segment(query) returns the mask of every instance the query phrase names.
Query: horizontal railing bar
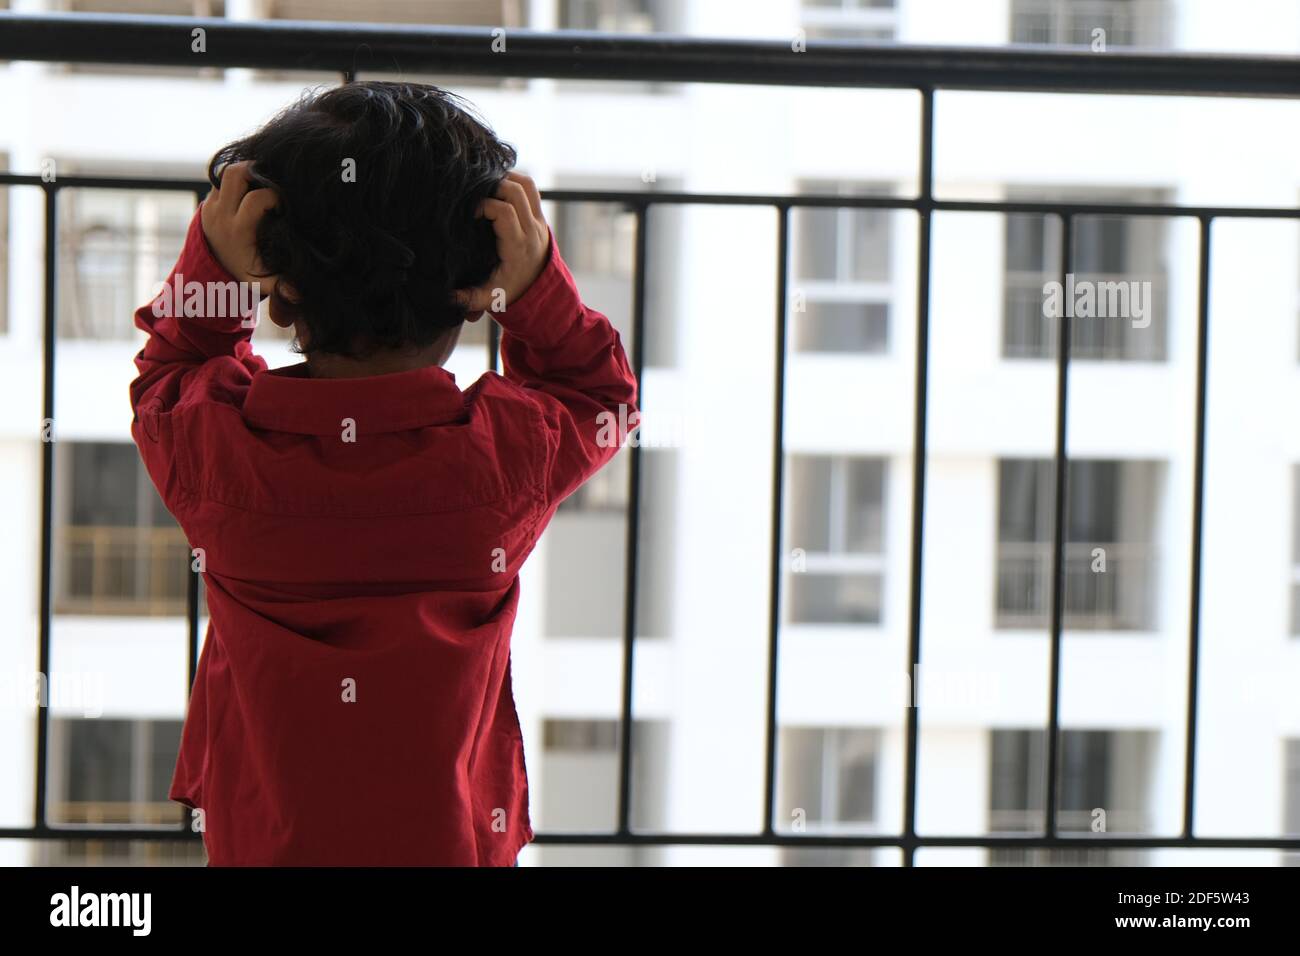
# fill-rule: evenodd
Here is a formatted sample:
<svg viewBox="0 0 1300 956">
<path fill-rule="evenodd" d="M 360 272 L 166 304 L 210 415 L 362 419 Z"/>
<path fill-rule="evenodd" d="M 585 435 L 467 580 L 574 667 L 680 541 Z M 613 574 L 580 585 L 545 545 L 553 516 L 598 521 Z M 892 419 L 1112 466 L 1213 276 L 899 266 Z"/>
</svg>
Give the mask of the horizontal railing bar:
<svg viewBox="0 0 1300 956">
<path fill-rule="evenodd" d="M 96 176 L 58 175 L 48 182 L 39 175 L 0 172 L 0 185 L 18 185 L 57 189 L 74 188 L 129 189 L 195 192 L 200 189 L 209 189 L 210 185 L 204 180 L 177 179 L 123 176 Z"/>
<path fill-rule="evenodd" d="M 235 21 L 226 19 L 104 14 L 0 14 L 0 59 L 203 68 L 249 68 L 328 71 L 333 73 L 414 72 L 501 77 L 844 87 L 1299 97 L 1300 59 L 1287 56 L 1249 56 L 1157 51 L 1094 52 L 1076 48 L 917 46 L 884 42 L 744 40 L 661 34 L 616 34 L 586 31 L 536 31 L 498 26 L 461 27 L 294 21 Z M 191 52 L 191 30 L 206 30 L 204 53 Z"/>
<path fill-rule="evenodd" d="M 655 845 L 714 845 L 848 848 L 859 847 L 928 847 L 1118 849 L 1275 849 L 1300 851 L 1300 838 L 1250 838 L 1105 836 L 1089 832 L 1075 836 L 1061 834 L 1051 838 L 1040 834 L 983 836 L 979 835 L 918 836 L 911 842 L 898 835 L 831 836 L 740 834 L 558 834 L 537 833 L 533 842 L 540 844 L 590 845 L 611 844 Z"/>
<path fill-rule="evenodd" d="M 703 845 L 749 847 L 867 848 L 871 847 L 958 848 L 991 849 L 1024 848 L 1117 850 L 1128 849 L 1243 849 L 1300 851 L 1300 838 L 1245 837 L 1111 836 L 1088 832 L 1073 836 L 1064 833 L 1052 838 L 1041 834 L 918 836 L 909 841 L 898 835 L 798 835 L 777 833 L 769 834 L 682 833 L 678 834 L 633 833 L 537 833 L 532 843 L 544 845 L 611 846 L 627 845 L 648 846 Z M 0 828 L 0 839 L 42 839 L 173 841 L 198 841 L 200 834 L 172 828 L 152 827 L 125 826 Z"/>
<path fill-rule="evenodd" d="M 600 202 L 650 206 L 655 205 L 751 205 L 780 207 L 863 208 L 973 212 L 1039 214 L 1068 214 L 1074 216 L 1142 216 L 1176 218 L 1249 218 L 1300 219 L 1300 207 L 1276 207 L 1207 206 L 1151 203 L 1109 203 L 1060 201 L 936 200 L 926 203 L 917 197 L 845 196 L 783 194 L 705 193 L 609 190 L 542 189 L 541 196 L 544 200 L 562 202 Z M 94 188 L 193 191 L 209 189 L 206 180 L 185 180 L 139 177 L 65 176 L 47 184 L 39 175 L 0 173 L 0 185 L 24 185 L 56 188 Z"/>
<path fill-rule="evenodd" d="M 96 840 L 135 839 L 146 840 L 165 839 L 200 840 L 201 833 L 190 831 L 184 818 L 178 816 L 178 823 L 186 824 L 185 829 L 179 829 L 176 824 L 144 825 L 86 825 L 51 826 L 34 828 L 0 827 L 0 839 L 51 839 Z"/>
<path fill-rule="evenodd" d="M 1300 218 L 1300 207 L 1265 207 L 1199 206 L 1172 204 L 1021 201 L 935 200 L 932 207 L 937 211 L 1022 213 L 1046 215 L 1055 213 L 1076 216 L 1130 216 L 1210 218 L 1267 218 L 1290 219 Z"/>
</svg>

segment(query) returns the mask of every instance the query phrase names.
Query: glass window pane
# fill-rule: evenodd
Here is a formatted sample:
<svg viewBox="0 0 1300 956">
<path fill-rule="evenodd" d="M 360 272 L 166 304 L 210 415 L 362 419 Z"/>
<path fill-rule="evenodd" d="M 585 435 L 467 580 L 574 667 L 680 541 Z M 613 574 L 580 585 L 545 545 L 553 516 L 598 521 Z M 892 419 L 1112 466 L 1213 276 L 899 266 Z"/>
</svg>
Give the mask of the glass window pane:
<svg viewBox="0 0 1300 956">
<path fill-rule="evenodd" d="M 790 621 L 805 624 L 878 624 L 881 620 L 882 583 L 880 575 L 813 572 L 790 575 Z"/>
<path fill-rule="evenodd" d="M 792 548 L 801 548 L 809 552 L 828 552 L 831 548 L 830 510 L 831 476 L 832 459 L 826 456 L 801 456 L 790 458 L 790 543 Z"/>
<path fill-rule="evenodd" d="M 849 458 L 845 462 L 846 476 L 848 487 L 847 520 L 845 551 L 878 554 L 883 551 L 884 531 L 884 492 L 885 471 L 884 462 L 878 459 Z"/>
</svg>

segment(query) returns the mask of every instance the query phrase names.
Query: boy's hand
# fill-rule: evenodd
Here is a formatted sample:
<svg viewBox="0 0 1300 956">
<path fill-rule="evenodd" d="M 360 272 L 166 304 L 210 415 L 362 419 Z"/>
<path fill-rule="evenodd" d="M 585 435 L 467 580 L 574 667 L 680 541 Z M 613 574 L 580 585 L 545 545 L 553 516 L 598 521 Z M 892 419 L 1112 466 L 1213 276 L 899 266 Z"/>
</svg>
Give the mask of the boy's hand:
<svg viewBox="0 0 1300 956">
<path fill-rule="evenodd" d="M 478 214 L 492 221 L 500 263 L 485 283 L 477 287 L 457 290 L 455 297 L 471 311 L 468 321 L 475 321 L 486 311 L 500 305 L 500 297 L 495 290 L 501 290 L 506 305 L 518 299 L 541 273 L 546 263 L 550 244 L 550 231 L 542 212 L 539 192 L 532 178 L 517 172 L 509 172 L 498 189 L 497 198 L 484 199 Z"/>
<path fill-rule="evenodd" d="M 277 203 L 277 194 L 269 188 L 250 189 L 249 161 L 229 164 L 221 171 L 221 187 L 212 190 L 202 204 L 201 215 L 203 230 L 213 254 L 224 268 L 240 282 L 261 282 L 268 292 L 273 282 L 269 282 L 256 251 L 257 228 L 263 214 Z"/>
</svg>

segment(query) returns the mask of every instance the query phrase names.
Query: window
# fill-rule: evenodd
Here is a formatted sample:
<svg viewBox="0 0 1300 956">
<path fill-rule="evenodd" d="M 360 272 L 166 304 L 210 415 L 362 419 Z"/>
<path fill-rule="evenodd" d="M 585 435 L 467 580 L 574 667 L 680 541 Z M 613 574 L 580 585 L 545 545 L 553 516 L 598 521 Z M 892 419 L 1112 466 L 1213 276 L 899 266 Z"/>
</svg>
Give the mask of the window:
<svg viewBox="0 0 1300 956">
<path fill-rule="evenodd" d="M 544 769 L 541 779 L 540 807 L 542 824 L 548 831 L 585 832 L 604 830 L 617 826 L 619 774 L 620 722 L 616 719 L 592 718 L 553 718 L 543 722 L 543 751 Z M 663 827 L 669 725 L 662 721 L 636 719 L 632 726 L 632 814 L 634 828 Z M 654 852 L 634 847 L 621 847 L 613 851 L 624 865 L 638 865 Z M 547 864 L 562 864 L 571 853 L 575 862 L 583 858 L 571 848 L 546 847 Z"/>
<path fill-rule="evenodd" d="M 610 202 L 559 202 L 555 217 L 557 233 L 562 232 L 565 237 L 563 256 L 571 270 L 626 280 L 631 279 L 634 263 L 635 215 L 621 204 Z M 605 188 L 635 188 L 631 182 L 622 182 Z"/>
<path fill-rule="evenodd" d="M 675 573 L 677 565 L 678 453 L 674 448 L 648 448 L 641 449 L 640 468 L 640 513 L 637 574 L 636 635 L 638 639 L 669 637 L 674 633 L 674 610 L 678 605 L 675 587 Z"/>
<path fill-rule="evenodd" d="M 1013 43 L 1083 45 L 1092 46 L 1095 38 L 1104 37 L 1106 49 L 1125 47 L 1161 47 L 1169 45 L 1170 13 L 1166 0 L 1011 0 L 1011 39 Z"/>
<path fill-rule="evenodd" d="M 1097 316 L 1076 316 L 1071 323 L 1071 355 L 1072 359 L 1165 361 L 1167 350 L 1167 268 L 1165 260 L 1167 222 L 1154 218 L 1075 216 L 1071 269 L 1077 283 L 1090 282 L 1099 290 Z M 1008 358 L 1055 358 L 1059 318 L 1045 316 L 1045 283 L 1060 281 L 1061 241 L 1059 219 L 1032 214 L 1010 214 L 1005 217 L 1005 269 L 1003 355 Z M 1012 190 L 1011 198 L 1132 203 L 1161 201 L 1163 195 L 1150 191 L 1103 194 L 1093 191 L 1042 191 Z M 1139 301 L 1150 311 L 1140 321 L 1135 313 Z M 1134 283 L 1138 283 L 1140 300 L 1129 298 Z M 1111 315 L 1100 316 L 1102 297 Z M 1128 304 L 1129 314 L 1112 314 Z"/>
<path fill-rule="evenodd" d="M 195 196 L 180 192 L 109 190 L 71 188 L 60 192 L 58 334 L 61 338 L 109 341 L 132 341 L 138 336 L 132 320 L 136 309 L 154 297 L 176 261 L 195 208 Z M 65 164 L 58 164 L 59 172 L 67 172 Z M 172 174 L 154 171 L 155 176 Z"/>
<path fill-rule="evenodd" d="M 670 0 L 559 0 L 559 19 L 561 29 L 587 30 L 620 33 L 641 33 L 672 32 L 679 18 L 675 3 Z"/>
<path fill-rule="evenodd" d="M 633 292 L 636 240 L 636 213 L 621 202 L 566 201 L 555 203 L 552 227 L 564 259 L 572 272 L 584 301 L 607 316 L 618 330 L 626 348 L 632 349 Z M 681 209 L 669 205 L 651 205 L 646 214 L 647 242 L 644 362 L 648 367 L 669 367 L 676 362 L 678 309 L 672 307 L 680 282 L 678 275 L 681 243 Z M 562 175 L 556 178 L 557 189 L 575 190 L 641 192 L 672 191 L 680 187 L 680 180 L 656 173 L 653 182 L 647 183 L 638 177 L 616 176 Z"/>
<path fill-rule="evenodd" d="M 796 332 L 794 347 L 799 352 L 829 352 L 880 353 L 887 350 L 888 304 L 878 302 L 842 302 L 823 300 L 810 305 Z"/>
<path fill-rule="evenodd" d="M 872 832 L 877 814 L 876 788 L 878 784 L 881 734 L 876 728 L 854 727 L 782 727 L 779 740 L 779 791 L 782 800 L 775 825 L 778 830 L 799 832 L 804 827 L 808 833 L 847 832 Z M 782 865 L 871 865 L 873 854 L 870 849 L 849 851 L 812 848 L 782 848 Z"/>
<path fill-rule="evenodd" d="M 683 7 L 687 0 L 557 0 L 557 16 L 559 29 L 622 33 L 680 33 L 684 22 Z M 585 92 L 608 92 L 623 96 L 648 93 L 659 94 L 673 89 L 679 85 L 657 82 L 624 82 L 563 80 L 561 89 Z"/>
<path fill-rule="evenodd" d="M 50 728 L 48 793 L 50 822 L 61 824 L 105 825 L 122 824 L 179 824 L 187 810 L 167 799 L 181 739 L 181 720 L 106 718 L 91 719 L 51 717 Z M 205 857 L 202 845 L 167 841 L 41 841 L 41 865 L 120 865 L 203 864 Z"/>
<path fill-rule="evenodd" d="M 192 17 L 224 17 L 226 13 L 226 0 L 52 0 L 51 9 L 72 13 L 156 15 Z M 215 68 L 203 68 L 197 69 L 114 64 L 62 64 L 55 68 L 71 73 L 86 73 L 128 75 L 193 79 L 197 77 L 207 79 L 220 78 L 225 71 Z"/>
<path fill-rule="evenodd" d="M 892 211 L 880 209 L 797 207 L 792 210 L 795 274 L 791 293 L 793 348 L 799 352 L 884 353 L 888 348 L 891 287 L 890 270 Z M 804 180 L 797 185 L 798 192 L 852 196 L 888 195 L 889 187 Z"/>
<path fill-rule="evenodd" d="M 787 621 L 798 624 L 881 624 L 884 568 L 884 527 L 885 463 L 884 459 L 840 456 L 794 455 L 788 458 L 787 553 L 794 555 L 787 578 Z"/>
<path fill-rule="evenodd" d="M 51 757 L 50 796 L 51 818 L 61 823 L 85 823 L 166 822 L 178 819 L 183 810 L 169 801 L 168 795 L 179 749 L 182 722 L 178 720 L 55 718 L 51 720 Z"/>
<path fill-rule="evenodd" d="M 798 813 L 811 827 L 816 824 L 818 829 L 833 828 L 838 824 L 871 824 L 876 818 L 876 781 L 880 732 L 873 728 L 851 727 L 783 727 L 780 732 L 781 792 L 783 796 L 782 827 L 788 829 L 787 825 Z"/>
<path fill-rule="evenodd" d="M 1090 832 L 1096 823 L 1103 823 L 1106 832 L 1130 834 L 1150 831 L 1150 781 L 1155 770 L 1156 732 L 1131 730 L 1119 731 L 1064 730 L 1060 732 L 1057 825 L 1061 832 Z M 990 731 L 990 800 L 989 829 L 992 834 L 1041 832 L 1045 824 L 1045 777 L 1047 733 L 1042 729 L 1005 729 Z M 990 850 L 992 865 L 1140 865 L 1144 851 L 1123 855 L 1123 862 L 1115 859 L 1117 852 L 1091 849 L 1038 851 L 1011 848 Z"/>
<path fill-rule="evenodd" d="M 195 208 L 196 198 L 191 192 L 158 190 L 113 190 L 73 187 L 59 193 L 59 291 L 57 328 L 60 338 L 106 341 L 133 341 L 140 335 L 134 325 L 134 312 L 153 298 L 176 261 Z M 55 164 L 60 175 L 144 176 L 183 179 L 207 179 L 204 167 L 170 164 L 143 167 L 133 164 L 60 160 Z M 265 309 L 261 310 L 254 332 L 255 342 L 291 342 L 294 332 L 264 320 Z"/>
<path fill-rule="evenodd" d="M 1069 629 L 1149 630 L 1154 629 L 1155 522 L 1163 466 L 1157 462 L 1076 460 L 1068 463 L 1063 624 Z M 999 462 L 996 627 L 1041 629 L 1048 626 L 1052 585 L 1055 486 L 1053 461 L 1008 458 Z"/>
<path fill-rule="evenodd" d="M 132 443 L 60 443 L 56 448 L 61 457 L 56 473 L 60 484 L 55 498 L 62 517 L 56 526 L 55 561 L 55 610 L 61 614 L 184 615 L 190 554 L 187 541 L 154 488 Z"/>
<path fill-rule="evenodd" d="M 374 0 L 361 4 L 348 0 L 262 0 L 261 15 L 268 20 L 292 20 L 450 26 L 458 27 L 473 26 L 509 29 L 527 27 L 528 0 Z M 513 78 L 478 75 L 426 74 L 412 72 L 406 65 L 389 58 L 371 58 L 365 46 L 359 44 L 353 68 L 359 78 L 370 80 L 402 80 L 410 82 L 429 83 L 452 89 L 463 87 L 522 88 L 526 81 Z M 270 82 L 287 82 L 297 85 L 338 84 L 341 79 L 339 72 L 257 70 L 257 78 Z"/>
<path fill-rule="evenodd" d="M 225 0 L 60 0 L 55 0 L 54 6 L 73 13 L 157 15 L 208 17 L 220 17 L 225 15 Z"/>
<path fill-rule="evenodd" d="M 630 452 L 624 451 L 563 502 L 546 533 L 545 590 L 545 635 L 560 638 L 585 637 L 621 638 L 624 628 L 626 545 Z M 640 526 L 636 628 L 637 638 L 667 637 L 672 633 L 677 503 L 677 451 L 670 448 L 640 448 Z"/>
<path fill-rule="evenodd" d="M 562 202 L 555 205 L 553 229 L 564 259 L 574 276 L 584 302 L 606 315 L 618 331 L 625 345 L 630 347 L 632 340 L 632 285 L 635 260 L 635 239 L 636 225 L 634 213 L 618 202 Z M 615 179 L 565 179 L 561 188 L 590 189 L 635 189 L 631 181 Z"/>
<path fill-rule="evenodd" d="M 350 0 L 264 0 L 264 16 L 269 19 L 335 21 L 462 26 L 520 26 L 524 24 L 523 13 L 527 5 L 521 0 L 373 0 L 361 7 Z"/>
<path fill-rule="evenodd" d="M 582 720 L 547 720 L 544 726 L 544 747 L 549 751 L 584 752 L 603 752 L 618 751 L 618 721 Z"/>
<path fill-rule="evenodd" d="M 629 454 L 624 450 L 562 503 L 545 534 L 545 635 L 554 638 L 620 638 L 624 629 L 626 529 Z"/>
<path fill-rule="evenodd" d="M 803 0 L 800 13 L 802 27 L 808 39 L 843 40 L 892 40 L 896 38 L 898 14 L 896 0 Z"/>
</svg>

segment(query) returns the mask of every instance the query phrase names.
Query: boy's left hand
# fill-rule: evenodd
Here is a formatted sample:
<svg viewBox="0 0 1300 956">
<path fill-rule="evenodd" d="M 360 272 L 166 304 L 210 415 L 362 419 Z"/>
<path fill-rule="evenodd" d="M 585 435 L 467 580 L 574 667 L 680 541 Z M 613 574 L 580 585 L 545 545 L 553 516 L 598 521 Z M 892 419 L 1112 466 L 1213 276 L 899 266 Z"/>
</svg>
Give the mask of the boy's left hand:
<svg viewBox="0 0 1300 956">
<path fill-rule="evenodd" d="M 456 290 L 456 298 L 470 310 L 469 321 L 475 321 L 486 311 L 499 304 L 503 295 L 505 306 L 518 299 L 532 284 L 544 269 L 550 249 L 550 230 L 542 212 L 540 194 L 532 178 L 512 170 L 498 188 L 497 197 L 483 200 L 478 213 L 492 222 L 500 263 L 486 282 L 478 287 Z"/>
<path fill-rule="evenodd" d="M 263 214 L 276 204 L 278 197 L 271 188 L 251 189 L 250 162 L 244 161 L 227 165 L 222 171 L 220 187 L 212 190 L 202 204 L 201 214 L 203 230 L 213 254 L 224 268 L 240 282 L 261 282 L 265 293 L 273 289 L 274 281 L 265 274 L 256 249 L 257 228 Z"/>
</svg>

